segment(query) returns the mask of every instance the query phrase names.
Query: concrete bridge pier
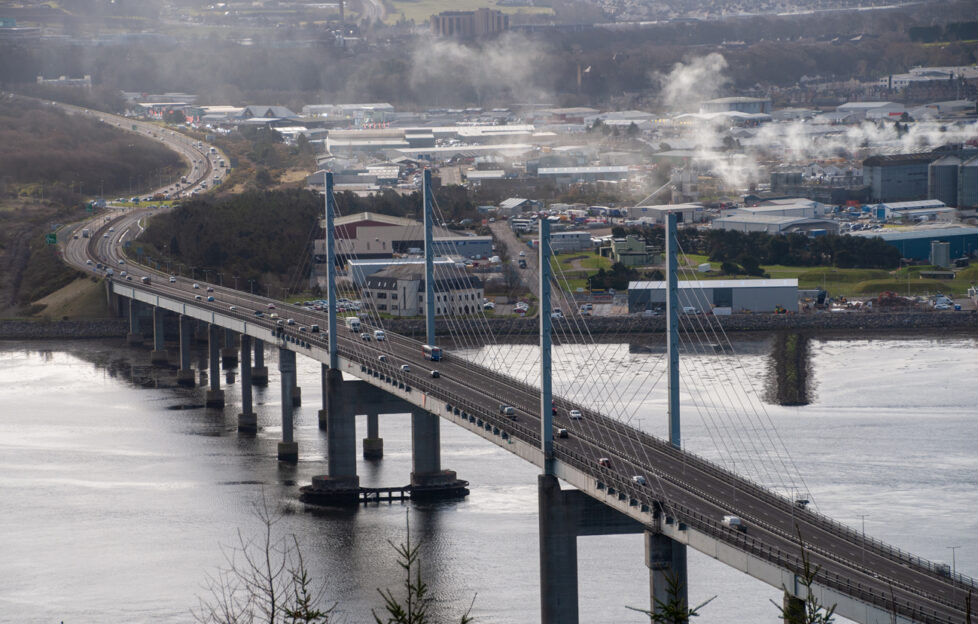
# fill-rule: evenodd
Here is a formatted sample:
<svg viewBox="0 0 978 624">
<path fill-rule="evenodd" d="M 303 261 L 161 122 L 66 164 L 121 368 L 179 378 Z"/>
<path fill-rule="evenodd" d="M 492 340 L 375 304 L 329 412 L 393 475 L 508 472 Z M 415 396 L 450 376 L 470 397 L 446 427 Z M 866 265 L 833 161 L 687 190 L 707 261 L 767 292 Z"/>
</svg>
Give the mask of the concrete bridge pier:
<svg viewBox="0 0 978 624">
<path fill-rule="evenodd" d="M 321 363 L 321 391 L 323 403 L 323 407 L 318 412 L 318 425 L 320 430 L 327 431 L 328 427 L 328 403 L 327 399 L 328 395 L 327 380 L 327 374 L 331 367 L 325 363 Z"/>
<path fill-rule="evenodd" d="M 153 325 L 154 347 L 151 353 L 151 363 L 154 365 L 164 365 L 168 364 L 168 354 L 165 347 L 164 320 L 165 309 L 158 307 L 153 307 Z"/>
<path fill-rule="evenodd" d="M 296 357 L 294 352 L 284 348 L 279 348 L 279 366 L 281 385 L 282 441 L 278 443 L 278 459 L 283 462 L 298 463 L 298 445 L 294 440 L 293 411 L 292 391 L 295 385 L 296 369 Z"/>
<path fill-rule="evenodd" d="M 579 618 L 578 604 L 577 537 L 619 534 L 639 534 L 645 530 L 642 524 L 595 500 L 578 490 L 561 490 L 558 479 L 552 475 L 538 475 L 538 484 L 541 614 L 541 624 L 578 624 Z"/>
<path fill-rule="evenodd" d="M 379 435 L 379 415 L 375 412 L 368 412 L 367 417 L 367 437 L 362 439 L 362 444 L 363 458 L 367 460 L 378 460 L 383 458 L 383 440 Z"/>
<path fill-rule="evenodd" d="M 140 326 L 138 314 L 138 302 L 134 299 L 130 298 L 128 301 L 128 316 L 130 328 L 127 337 L 127 343 L 132 346 L 143 345 L 143 337 L 140 330 Z"/>
<path fill-rule="evenodd" d="M 220 327 L 215 324 L 210 324 L 208 328 L 208 340 L 210 379 L 210 386 L 206 393 L 205 403 L 207 407 L 224 407 L 224 392 L 220 387 Z"/>
<path fill-rule="evenodd" d="M 192 387 L 196 385 L 194 372 L 191 366 L 191 318 L 184 315 L 180 315 L 179 322 L 180 367 L 177 376 L 178 385 Z"/>
<path fill-rule="evenodd" d="M 645 553 L 646 565 L 650 571 L 650 592 L 651 610 L 656 613 L 662 613 L 661 605 L 680 600 L 684 606 L 688 606 L 688 583 L 686 561 L 686 546 L 662 534 L 645 531 Z M 678 593 L 671 592 L 670 583 L 677 585 Z"/>
<path fill-rule="evenodd" d="M 260 386 L 267 386 L 268 382 L 268 370 L 264 362 L 264 341 L 260 339 L 254 339 L 254 366 L 251 375 L 253 385 Z"/>
<path fill-rule="evenodd" d="M 349 391 L 344 392 L 344 383 L 340 371 L 332 368 L 323 369 L 324 379 L 324 398 L 326 405 L 327 474 L 314 476 L 310 487 L 303 488 L 303 499 L 314 503 L 356 505 L 359 500 L 359 478 L 356 471 L 356 444 L 355 399 Z"/>
<path fill-rule="evenodd" d="M 253 398 L 251 372 L 251 336 L 242 333 L 240 346 L 241 358 L 241 393 L 242 411 L 238 415 L 238 432 L 257 433 L 257 416 L 254 412 L 252 402 Z"/>
<path fill-rule="evenodd" d="M 292 407 L 301 407 L 301 387 L 294 385 L 292 389 Z"/>
<path fill-rule="evenodd" d="M 235 332 L 230 329 L 224 329 L 224 346 L 221 350 L 221 357 L 222 365 L 225 370 L 238 367 L 238 356 L 235 341 Z"/>
<path fill-rule="evenodd" d="M 439 417 L 427 411 L 414 407 L 411 411 L 412 433 L 412 465 L 411 482 L 413 499 L 444 498 L 445 489 L 459 483 L 456 472 L 442 469 L 440 461 L 440 424 Z"/>
</svg>

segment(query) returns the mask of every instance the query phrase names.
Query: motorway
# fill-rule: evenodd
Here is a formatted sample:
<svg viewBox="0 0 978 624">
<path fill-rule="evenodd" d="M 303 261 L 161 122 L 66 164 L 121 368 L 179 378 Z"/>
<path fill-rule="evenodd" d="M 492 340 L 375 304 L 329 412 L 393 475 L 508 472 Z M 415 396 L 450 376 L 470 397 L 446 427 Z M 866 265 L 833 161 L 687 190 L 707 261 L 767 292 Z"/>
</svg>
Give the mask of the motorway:
<svg viewBox="0 0 978 624">
<path fill-rule="evenodd" d="M 609 496 L 613 492 L 649 510 L 647 523 L 652 524 L 654 511 L 761 559 L 792 569 L 799 570 L 799 533 L 814 565 L 822 566 L 817 583 L 921 622 L 965 622 L 964 598 L 973 585 L 969 578 L 952 579 L 935 565 L 879 543 L 726 470 L 583 406 L 557 399 L 554 426 L 568 430 L 568 437 L 553 439 L 556 461 L 591 477 Z M 425 361 L 419 341 L 387 332 L 387 341 L 364 340 L 341 324 L 337 328 L 337 348 L 348 372 L 383 388 L 386 382 L 423 391 L 428 399 L 503 432 L 508 436 L 539 448 L 540 434 L 539 390 L 510 377 L 453 356 L 449 350 L 442 362 Z M 152 210 L 134 209 L 106 220 L 102 215 L 88 225 L 93 231 L 92 238 L 67 238 L 63 256 L 69 264 L 90 272 L 98 262 L 113 268 L 124 283 L 278 333 L 283 339 L 281 345 L 303 354 L 313 347 L 328 348 L 325 314 L 222 286 L 178 277 L 171 283 L 168 275 L 134 263 L 124 254 L 123 244 L 136 238 Z M 722 525 L 723 515 L 739 515 L 748 527 L 744 533 Z M 518 411 L 513 421 L 499 413 L 500 396 Z M 575 421 L 567 417 L 570 409 L 582 410 L 584 418 Z M 635 483 L 632 476 L 645 476 L 646 484 Z M 599 457 L 609 459 L 608 467 L 598 465 Z M 151 278 L 150 286 L 139 283 L 142 276 Z M 361 331 L 372 333 L 374 327 L 366 324 Z M 313 324 L 323 329 L 318 334 L 310 331 Z M 174 139 L 173 144 L 186 147 L 186 142 Z M 433 369 L 440 371 L 438 379 L 430 376 Z M 282 318 L 269 318 L 272 311 Z"/>
</svg>

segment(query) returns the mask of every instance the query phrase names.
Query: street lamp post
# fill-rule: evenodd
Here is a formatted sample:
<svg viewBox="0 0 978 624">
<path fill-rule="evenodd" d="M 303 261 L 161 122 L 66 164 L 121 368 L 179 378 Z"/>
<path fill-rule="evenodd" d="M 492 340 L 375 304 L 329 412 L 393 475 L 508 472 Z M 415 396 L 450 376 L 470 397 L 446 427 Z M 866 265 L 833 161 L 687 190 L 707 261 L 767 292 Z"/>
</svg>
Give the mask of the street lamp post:
<svg viewBox="0 0 978 624">
<path fill-rule="evenodd" d="M 952 550 L 952 577 L 956 575 L 956 550 L 962 546 L 947 546 L 946 548 Z"/>
<path fill-rule="evenodd" d="M 250 291 L 253 296 L 254 293 L 254 288 L 255 280 L 253 279 L 249 279 L 248 281 L 250 285 Z"/>
<path fill-rule="evenodd" d="M 237 287 L 238 281 L 238 277 L 240 276 L 235 275 L 233 276 L 234 282 L 234 287 L 236 291 L 238 287 L 238 285 Z"/>
<path fill-rule="evenodd" d="M 223 272 L 218 272 L 217 275 L 219 279 L 219 286 L 223 287 Z"/>
<path fill-rule="evenodd" d="M 865 518 L 870 516 L 867 514 L 857 514 L 861 518 L 862 526 L 862 531 L 861 550 L 862 562 L 865 566 Z"/>
</svg>

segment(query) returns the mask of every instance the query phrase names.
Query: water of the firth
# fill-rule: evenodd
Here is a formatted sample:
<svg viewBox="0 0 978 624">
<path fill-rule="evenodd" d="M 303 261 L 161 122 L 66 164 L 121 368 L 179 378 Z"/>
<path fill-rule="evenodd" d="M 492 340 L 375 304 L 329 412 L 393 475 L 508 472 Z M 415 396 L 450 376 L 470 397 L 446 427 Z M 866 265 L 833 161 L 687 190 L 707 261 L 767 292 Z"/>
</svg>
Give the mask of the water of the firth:
<svg viewBox="0 0 978 624">
<path fill-rule="evenodd" d="M 536 467 L 447 423 L 442 424 L 443 464 L 471 482 L 471 494 L 466 501 L 427 507 L 395 504 L 342 513 L 310 513 L 297 503 L 297 487 L 324 470 L 324 442 L 315 419 L 320 404 L 318 363 L 298 358 L 304 402 L 296 417 L 300 461 L 296 467 L 279 464 L 275 458 L 280 429 L 275 356 L 269 353 L 270 385 L 255 395 L 262 430 L 255 438 L 236 434 L 237 384 L 229 386 L 225 411 L 202 409 L 200 392 L 142 385 L 155 375 L 145 350 L 130 350 L 119 342 L 70 342 L 6 343 L 0 346 L 0 622 L 188 622 L 205 577 L 223 563 L 222 547 L 236 542 L 236 532 L 257 537 L 259 528 L 249 510 L 262 491 L 276 508 L 291 511 L 278 528 L 297 534 L 311 569 L 327 582 L 329 598 L 339 603 L 337 622 L 364 623 L 381 603 L 377 588 L 396 588 L 403 579 L 390 544 L 405 540 L 405 516 L 410 513 L 413 538 L 423 540 L 424 574 L 438 600 L 439 621 L 447 622 L 477 595 L 473 612 L 484 623 L 526 624 L 539 621 Z M 950 562 L 955 545 L 957 570 L 978 577 L 978 350 L 972 337 L 814 341 L 812 363 L 817 389 L 813 404 L 800 408 L 767 408 L 822 511 L 857 528 L 864 517 L 866 532 L 924 557 Z M 648 581 L 641 536 L 579 539 L 581 621 L 591 623 L 648 622 L 624 606 L 648 607 Z M 697 623 L 777 622 L 777 591 L 691 550 L 689 564 L 692 602 L 715 596 Z M 382 418 L 385 458 L 359 466 L 363 485 L 404 484 L 410 472 L 410 427 L 407 415 Z M 655 356 L 632 352 L 624 345 L 610 354 L 621 377 L 633 374 Z M 742 344 L 740 365 L 759 379 L 768 363 L 764 344 Z M 691 417 L 683 424 L 688 449 L 711 453 L 703 427 Z M 643 426 L 661 435 L 665 419 L 657 402 L 642 409 Z"/>
</svg>

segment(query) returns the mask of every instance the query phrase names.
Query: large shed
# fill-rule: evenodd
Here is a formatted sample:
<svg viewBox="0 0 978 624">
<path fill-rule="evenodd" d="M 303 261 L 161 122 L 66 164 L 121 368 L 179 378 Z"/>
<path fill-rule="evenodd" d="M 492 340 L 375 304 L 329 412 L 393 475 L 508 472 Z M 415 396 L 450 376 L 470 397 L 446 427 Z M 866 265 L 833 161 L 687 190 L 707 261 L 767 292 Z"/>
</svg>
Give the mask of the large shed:
<svg viewBox="0 0 978 624">
<path fill-rule="evenodd" d="M 754 280 L 683 280 L 678 282 L 680 308 L 694 308 L 699 312 L 707 313 L 716 308 L 727 308 L 734 312 L 774 312 L 778 306 L 791 311 L 798 310 L 798 279 L 759 279 Z M 666 303 L 667 281 L 638 281 L 629 283 L 628 296 L 629 313 L 639 313 L 649 309 L 663 309 Z"/>
<path fill-rule="evenodd" d="M 870 237 L 877 236 L 883 239 L 886 243 L 899 249 L 902 257 L 916 260 L 929 261 L 931 253 L 931 243 L 935 241 L 945 241 L 949 243 L 950 258 L 958 258 L 966 255 L 971 256 L 978 248 L 978 227 L 946 227 L 893 231 L 853 232 L 852 235 Z"/>
</svg>

